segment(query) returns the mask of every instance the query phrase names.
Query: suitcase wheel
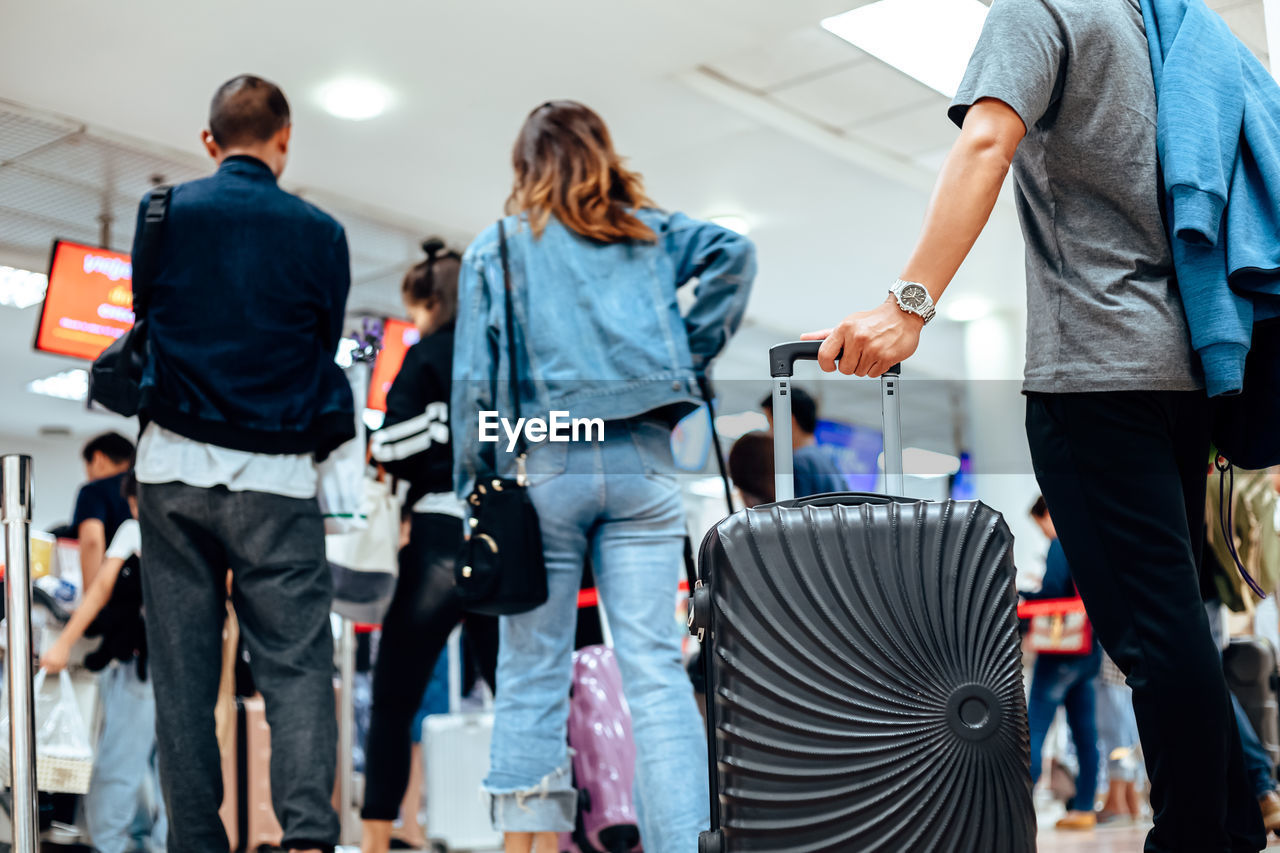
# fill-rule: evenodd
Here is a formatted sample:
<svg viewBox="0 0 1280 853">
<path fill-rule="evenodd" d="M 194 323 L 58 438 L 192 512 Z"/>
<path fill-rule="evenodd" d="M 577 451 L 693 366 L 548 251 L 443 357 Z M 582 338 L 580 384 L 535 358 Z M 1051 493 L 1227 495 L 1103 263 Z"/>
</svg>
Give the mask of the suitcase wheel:
<svg viewBox="0 0 1280 853">
<path fill-rule="evenodd" d="M 718 830 L 714 831 L 707 831 L 700 833 L 699 840 L 699 853 L 723 853 L 724 850 L 722 833 Z"/>
</svg>

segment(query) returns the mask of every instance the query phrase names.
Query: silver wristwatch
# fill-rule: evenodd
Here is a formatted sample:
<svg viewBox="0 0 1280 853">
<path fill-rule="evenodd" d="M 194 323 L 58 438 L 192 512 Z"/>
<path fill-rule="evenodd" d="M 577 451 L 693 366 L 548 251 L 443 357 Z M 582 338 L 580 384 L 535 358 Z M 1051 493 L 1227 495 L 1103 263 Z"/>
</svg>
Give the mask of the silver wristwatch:
<svg viewBox="0 0 1280 853">
<path fill-rule="evenodd" d="M 890 292 L 896 299 L 898 307 L 904 311 L 921 317 L 926 325 L 934 318 L 936 313 L 933 300 L 926 288 L 922 284 L 898 279 L 890 288 Z"/>
</svg>

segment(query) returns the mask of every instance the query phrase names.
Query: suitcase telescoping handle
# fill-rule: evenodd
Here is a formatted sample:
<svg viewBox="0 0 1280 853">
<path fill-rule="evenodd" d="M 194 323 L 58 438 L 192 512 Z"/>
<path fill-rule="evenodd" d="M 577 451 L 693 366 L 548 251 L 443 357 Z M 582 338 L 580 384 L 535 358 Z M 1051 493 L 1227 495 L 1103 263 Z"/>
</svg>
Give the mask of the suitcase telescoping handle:
<svg viewBox="0 0 1280 853">
<path fill-rule="evenodd" d="M 796 361 L 816 361 L 822 341 L 803 341 L 778 344 L 770 349 L 770 372 L 774 383 L 773 398 L 775 477 L 775 501 L 794 499 L 794 484 L 790 387 Z M 890 367 L 881 377 L 881 401 L 884 442 L 884 461 L 887 493 L 895 495 L 904 495 L 903 458 L 901 440 L 901 409 L 899 391 L 901 364 Z"/>
</svg>

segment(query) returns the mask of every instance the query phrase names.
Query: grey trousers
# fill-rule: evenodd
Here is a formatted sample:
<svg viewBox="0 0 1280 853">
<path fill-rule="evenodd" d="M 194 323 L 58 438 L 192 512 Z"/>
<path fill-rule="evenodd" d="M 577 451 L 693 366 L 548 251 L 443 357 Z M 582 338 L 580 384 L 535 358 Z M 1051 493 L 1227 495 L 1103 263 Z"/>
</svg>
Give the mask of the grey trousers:
<svg viewBox="0 0 1280 853">
<path fill-rule="evenodd" d="M 284 831 L 284 849 L 331 848 L 338 841 L 339 823 L 331 803 L 335 774 L 337 733 L 333 684 L 333 644 L 329 618 L 332 584 L 324 552 L 323 523 L 316 502 L 254 492 L 232 492 L 222 487 L 207 489 L 174 483 L 139 486 L 143 592 L 151 676 L 154 682 L 159 769 L 169 820 L 168 853 L 220 853 L 228 850 L 228 840 L 218 813 L 223 797 L 221 762 L 215 735 L 214 713 L 220 674 L 227 569 L 233 574 L 232 598 L 250 656 L 253 679 L 263 695 L 271 737 L 270 777 L 273 805 Z"/>
</svg>

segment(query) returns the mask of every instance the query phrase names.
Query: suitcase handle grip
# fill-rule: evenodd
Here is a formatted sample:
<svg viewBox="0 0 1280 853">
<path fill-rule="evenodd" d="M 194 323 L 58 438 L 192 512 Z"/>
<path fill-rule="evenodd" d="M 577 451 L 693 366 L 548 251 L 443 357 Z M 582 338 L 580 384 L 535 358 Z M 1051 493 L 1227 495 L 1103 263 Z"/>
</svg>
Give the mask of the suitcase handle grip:
<svg viewBox="0 0 1280 853">
<path fill-rule="evenodd" d="M 810 506 L 820 507 L 831 506 L 887 505 L 894 503 L 916 503 L 914 499 L 905 497 L 861 492 L 833 492 L 776 502 L 776 506 L 791 508 Z"/>
<path fill-rule="evenodd" d="M 790 381 L 794 371 L 794 363 L 799 360 L 816 360 L 822 341 L 798 341 L 779 344 L 770 348 L 770 370 L 774 385 L 773 398 L 773 423 L 775 470 L 775 499 L 779 501 L 791 500 L 795 495 L 793 478 Z M 901 409 L 899 395 L 901 364 L 895 364 L 880 377 L 886 483 L 887 491 L 900 495 L 905 492 L 903 457 L 901 439 Z"/>
<path fill-rule="evenodd" d="M 772 378 L 789 377 L 793 376 L 795 361 L 817 361 L 818 353 L 823 341 L 815 341 L 788 342 L 776 345 L 770 348 L 770 370 Z M 901 364 L 896 364 L 885 371 L 886 375 L 901 375 Z"/>
</svg>

